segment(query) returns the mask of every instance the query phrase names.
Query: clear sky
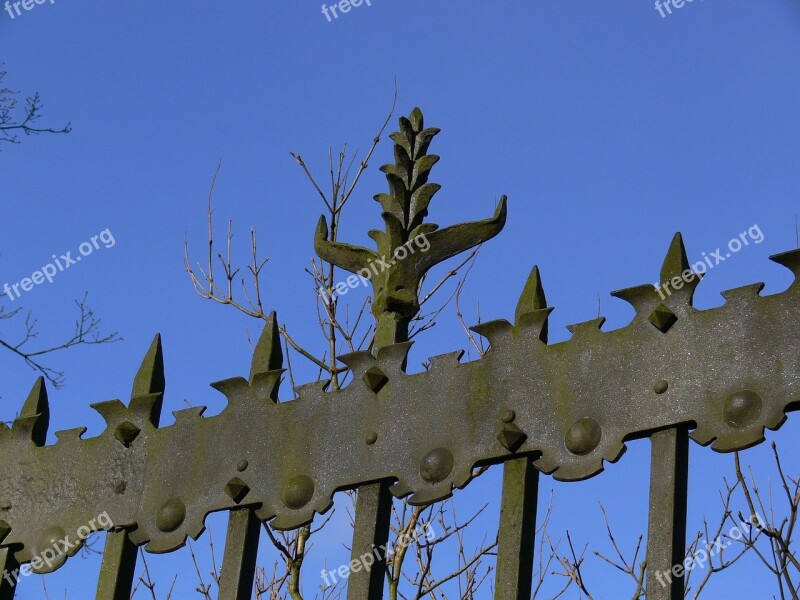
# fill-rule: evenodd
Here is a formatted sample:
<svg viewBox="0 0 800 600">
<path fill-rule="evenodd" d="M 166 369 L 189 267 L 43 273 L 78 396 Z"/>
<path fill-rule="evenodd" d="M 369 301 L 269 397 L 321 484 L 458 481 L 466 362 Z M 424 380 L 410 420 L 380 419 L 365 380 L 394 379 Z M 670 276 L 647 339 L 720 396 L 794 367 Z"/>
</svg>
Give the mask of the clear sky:
<svg viewBox="0 0 800 600">
<path fill-rule="evenodd" d="M 757 224 L 764 237 L 715 268 L 697 290 L 698 307 L 720 306 L 720 290 L 765 280 L 767 294 L 785 290 L 791 275 L 766 257 L 796 247 L 800 165 L 800 7 L 796 0 L 696 0 L 662 17 L 650 1 L 589 2 L 585 0 L 486 2 L 373 0 L 329 22 L 318 3 L 305 0 L 126 2 L 49 0 L 13 17 L 0 11 L 0 52 L 11 88 L 43 94 L 46 125 L 73 124 L 70 135 L 30 138 L 0 151 L 0 284 L 18 281 L 60 254 L 109 228 L 116 242 L 18 299 L 39 319 L 43 342 L 68 335 L 75 312 L 72 301 L 86 292 L 105 329 L 119 331 L 125 341 L 53 356 L 50 364 L 68 373 L 65 388 L 51 393 L 52 431 L 87 425 L 94 436 L 104 424 L 88 403 L 127 396 L 139 362 L 156 331 L 163 335 L 168 384 L 163 423 L 188 400 L 216 415 L 224 401 L 207 383 L 249 371 L 250 336 L 258 332 L 259 322 L 197 298 L 183 267 L 184 235 L 196 256 L 204 251 L 206 197 L 215 166 L 223 160 L 215 194 L 218 226 L 233 218 L 238 254 L 244 260 L 249 226 L 255 226 L 268 256 L 266 301 L 302 342 L 321 349 L 310 282 L 303 270 L 313 255 L 312 234 L 322 206 L 289 152 L 300 152 L 314 171 L 324 176 L 328 146 L 366 150 L 389 109 L 396 79 L 399 116 L 418 104 L 430 125 L 443 128 L 431 150 L 442 157 L 431 178 L 444 186 L 432 204 L 431 220 L 443 225 L 490 216 L 501 193 L 509 197 L 509 220 L 504 232 L 482 249 L 461 301 L 467 320 L 499 318 L 510 318 L 531 265 L 540 265 L 550 306 L 552 341 L 567 339 L 566 325 L 595 318 L 599 304 L 608 330 L 626 325 L 633 311 L 607 292 L 655 280 L 673 233 L 681 230 L 693 261 Z M 640 441 L 601 477 L 579 484 L 542 486 L 543 503 L 554 488 L 554 536 L 569 526 L 573 537 L 610 553 L 597 502 L 603 500 L 622 544 L 630 550 L 647 523 L 648 444 Z M 378 166 L 392 160 L 391 143 L 384 137 L 346 214 L 342 239 L 367 245 L 366 231 L 381 225 L 373 195 L 387 189 Z M 732 472 L 732 458 L 692 448 L 690 537 L 705 516 L 716 517 L 722 477 Z M 0 361 L 0 415 L 13 419 L 36 375 L 7 352 Z M 90 598 L 99 562 L 74 560 L 47 581 L 52 597 Z M 420 336 L 412 355 L 414 369 L 427 356 L 466 347 L 466 338 L 451 309 L 440 320 L 439 333 Z M 312 597 L 321 563 L 338 564 L 349 536 L 344 518 L 337 518 L 310 556 L 306 597 Z M 708 597 L 762 597 L 767 574 L 746 569 L 713 577 Z M 177 598 L 193 597 L 194 569 L 185 553 L 152 559 L 162 592 L 177 572 Z M 496 527 L 498 468 L 457 495 L 467 511 L 490 499 L 482 532 Z M 586 570 L 602 598 L 628 597 L 630 585 L 589 555 Z M 774 437 L 789 456 L 798 451 L 797 424 L 791 419 Z M 764 448 L 745 455 L 769 476 Z M 40 598 L 39 582 L 29 582 L 18 597 Z M 211 520 L 219 553 L 225 520 Z M 208 563 L 205 537 L 195 546 Z M 19 332 L 3 324 L 3 338 Z"/>
</svg>

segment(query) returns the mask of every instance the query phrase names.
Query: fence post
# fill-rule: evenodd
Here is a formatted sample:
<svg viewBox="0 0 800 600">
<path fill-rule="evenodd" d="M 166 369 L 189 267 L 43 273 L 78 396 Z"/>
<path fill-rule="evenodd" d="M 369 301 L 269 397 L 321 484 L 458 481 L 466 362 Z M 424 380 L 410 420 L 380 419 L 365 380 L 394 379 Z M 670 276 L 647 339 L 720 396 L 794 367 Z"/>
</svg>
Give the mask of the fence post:
<svg viewBox="0 0 800 600">
<path fill-rule="evenodd" d="M 107 534 L 96 595 L 96 600 L 130 600 L 138 554 L 137 546 L 129 539 L 127 531 L 109 531 Z M 160 333 L 154 339 L 134 379 L 131 397 L 131 404 L 138 398 L 156 395 L 150 417 L 153 426 L 158 428 L 165 387 L 163 356 Z"/>
<path fill-rule="evenodd" d="M 538 497 L 539 471 L 535 468 L 532 457 L 524 456 L 504 463 L 496 570 L 495 600 L 529 600 L 531 596 Z M 523 316 L 546 308 L 547 304 L 540 277 L 538 267 L 534 266 L 519 300 L 515 315 L 515 325 L 519 325 Z M 545 319 L 539 338 L 543 343 L 547 343 L 547 323 Z M 513 412 L 509 412 L 503 421 L 513 421 Z M 505 427 L 515 427 L 509 424 Z"/>
<path fill-rule="evenodd" d="M 219 600 L 251 600 L 257 558 L 261 524 L 256 516 L 253 508 L 246 507 L 236 510 L 230 511 L 225 548 L 219 583 Z M 254 350 L 249 378 L 251 385 L 257 375 L 269 371 L 283 369 L 283 360 L 277 316 L 274 310 L 269 316 Z M 265 397 L 264 402 L 275 401 Z M 246 468 L 246 464 L 242 462 L 241 467 Z"/>
</svg>

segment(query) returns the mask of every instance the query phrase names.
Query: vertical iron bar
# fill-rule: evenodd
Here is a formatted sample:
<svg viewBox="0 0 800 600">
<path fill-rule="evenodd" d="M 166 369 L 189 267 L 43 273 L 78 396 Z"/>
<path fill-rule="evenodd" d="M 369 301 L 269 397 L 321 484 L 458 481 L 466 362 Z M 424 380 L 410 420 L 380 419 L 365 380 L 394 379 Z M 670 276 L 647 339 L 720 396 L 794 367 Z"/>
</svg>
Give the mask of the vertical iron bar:
<svg viewBox="0 0 800 600">
<path fill-rule="evenodd" d="M 0 600 L 13 600 L 16 588 L 16 581 L 14 575 L 15 570 L 21 567 L 15 558 L 13 549 L 9 548 L 2 548 L 0 551 L 0 566 L 3 570 L 2 578 L 0 576 Z"/>
<path fill-rule="evenodd" d="M 351 552 L 351 560 L 362 562 L 360 557 L 372 553 L 376 561 L 369 568 L 351 572 L 348 582 L 348 600 L 382 600 L 386 568 L 385 551 L 388 541 L 391 519 L 391 511 L 393 498 L 389 490 L 390 482 L 380 482 L 358 488 Z M 381 347 L 408 340 L 408 323 L 396 319 L 393 314 L 386 312 L 378 318 L 374 343 L 375 353 Z M 374 552 L 379 546 L 384 551 Z"/>
<path fill-rule="evenodd" d="M 130 541 L 126 531 L 112 532 L 107 534 L 96 595 L 96 600 L 130 600 L 136 565 L 138 548 Z"/>
<path fill-rule="evenodd" d="M 247 508 L 230 511 L 225 550 L 221 572 L 218 596 L 220 600 L 251 600 L 258 550 L 261 522 L 256 518 L 254 510 Z"/>
<path fill-rule="evenodd" d="M 219 600 L 250 600 L 252 594 L 258 551 L 261 524 L 252 508 L 246 507 L 230 511 L 226 539 L 226 543 L 219 583 Z M 269 314 L 253 353 L 249 379 L 252 385 L 256 375 L 283 368 L 283 360 L 277 316 L 274 311 Z M 241 471 L 247 468 L 247 461 L 243 459 Z M 277 395 L 267 401 L 277 401 Z"/>
<path fill-rule="evenodd" d="M 365 564 L 359 557 L 374 552 L 375 548 L 387 548 L 390 527 L 392 500 L 388 482 L 380 482 L 358 488 L 351 558 Z M 379 600 L 383 597 L 385 572 L 385 551 L 377 553 L 376 559 L 371 568 L 352 572 L 349 578 L 347 599 L 352 600 Z"/>
<path fill-rule="evenodd" d="M 504 464 L 500 520 L 498 532 L 498 550 L 495 600 L 529 600 L 531 596 L 538 494 L 539 471 L 533 466 L 533 460 L 527 457 L 523 457 L 509 461 Z"/>
<path fill-rule="evenodd" d="M 686 543 L 686 513 L 687 507 L 689 434 L 686 426 L 656 432 L 651 437 L 651 473 L 647 554 L 647 579 L 646 600 L 682 600 L 684 596 L 684 576 L 683 567 Z"/>
<path fill-rule="evenodd" d="M 40 447 L 45 445 L 49 426 L 50 413 L 48 397 L 44 378 L 40 376 L 35 383 L 21 409 L 19 418 L 32 419 L 32 424 L 28 430 L 28 434 L 33 445 Z M 0 549 L 0 568 L 4 569 L 0 577 L 0 600 L 10 600 L 14 598 L 16 586 L 20 577 L 18 570 L 20 566 L 14 555 L 14 549 L 7 547 Z M 5 533 L 3 537 L 8 533 L 8 524 L 4 522 Z"/>
<path fill-rule="evenodd" d="M 480 244 L 497 235 L 505 225 L 507 213 L 506 196 L 502 196 L 491 218 L 441 229 L 431 224 L 423 225 L 430 201 L 440 186 L 429 183 L 429 172 L 439 157 L 426 153 L 433 138 L 439 132 L 439 128 L 425 128 L 423 115 L 419 108 L 414 108 L 408 117 L 400 117 L 400 130 L 391 134 L 395 149 L 395 164 L 382 167 L 388 181 L 390 193 L 376 196 L 382 207 L 386 230 L 369 232 L 377 244 L 377 252 L 366 248 L 343 243 L 337 240 L 337 204 L 330 205 L 332 220 L 330 231 L 324 215 L 319 220 L 314 239 L 314 249 L 321 260 L 362 277 L 377 278 L 372 284 L 373 289 L 372 312 L 377 321 L 373 341 L 373 350 L 408 340 L 410 322 L 419 314 L 421 302 L 419 295 L 425 275 L 433 266 Z M 387 539 L 391 516 L 392 499 L 384 482 L 360 488 L 356 509 L 355 528 L 351 555 L 356 562 L 360 557 L 371 553 Z M 370 569 L 356 570 L 349 576 L 348 600 L 380 600 L 383 594 L 384 552 L 380 551 Z M 408 244 L 419 237 L 425 238 L 424 230 L 433 236 L 430 245 L 403 266 L 397 263 L 415 252 Z M 334 183 L 334 203 L 338 197 L 338 184 Z M 382 266 L 380 271 L 372 268 L 379 259 Z"/>
<path fill-rule="evenodd" d="M 656 432 L 651 435 L 651 471 L 647 555 L 647 579 L 646 594 L 647 600 L 683 600 L 685 579 L 682 566 L 684 561 L 686 538 L 686 519 L 688 484 L 688 427 L 681 426 Z M 686 272 L 691 271 L 681 234 L 677 233 L 673 238 L 663 263 L 660 275 L 660 282 L 668 282 Z M 696 276 L 666 301 L 667 307 L 681 318 L 691 306 L 694 290 L 700 278 Z"/>
<path fill-rule="evenodd" d="M 127 531 L 108 531 L 95 600 L 130 600 L 138 554 L 137 548 L 129 538 Z M 134 379 L 132 388 L 130 405 L 155 395 L 150 416 L 150 425 L 158 428 L 165 387 L 163 356 L 160 334 L 156 334 Z"/>
<path fill-rule="evenodd" d="M 495 600 L 529 600 L 531 596 L 538 497 L 539 473 L 530 457 L 521 457 L 504 463 L 500 518 L 498 530 L 498 542 L 495 584 Z M 519 299 L 515 313 L 515 325 L 519 326 L 524 318 L 532 319 L 538 315 L 541 325 L 538 337 L 542 342 L 547 343 L 546 300 L 538 268 L 534 266 Z"/>
</svg>

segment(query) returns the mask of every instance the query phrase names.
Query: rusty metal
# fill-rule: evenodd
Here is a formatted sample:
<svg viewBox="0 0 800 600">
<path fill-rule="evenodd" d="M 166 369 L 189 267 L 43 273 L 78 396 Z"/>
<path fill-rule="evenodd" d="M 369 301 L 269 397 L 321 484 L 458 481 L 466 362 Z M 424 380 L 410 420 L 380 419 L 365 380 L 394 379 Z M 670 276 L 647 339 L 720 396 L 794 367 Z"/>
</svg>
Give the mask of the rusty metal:
<svg viewBox="0 0 800 600">
<path fill-rule="evenodd" d="M 97 596 L 101 598 L 124 598 L 139 545 L 151 552 L 169 552 L 202 535 L 206 516 L 212 511 L 232 510 L 223 572 L 225 599 L 249 597 L 260 521 L 282 530 L 299 527 L 330 508 L 336 491 L 361 488 L 353 553 L 387 538 L 390 493 L 421 505 L 445 498 L 471 481 L 474 466 L 506 462 L 498 566 L 498 598 L 526 598 L 532 561 L 537 470 L 568 482 L 592 477 L 622 456 L 627 440 L 650 437 L 653 443 L 650 538 L 650 568 L 666 569 L 679 556 L 685 529 L 687 436 L 720 452 L 741 449 L 763 442 L 765 428 L 777 429 L 800 404 L 800 249 L 772 257 L 796 276 L 785 292 L 763 297 L 761 283 L 723 292 L 726 302 L 718 308 L 699 310 L 691 305 L 699 276 L 662 299 L 650 283 L 614 292 L 636 309 L 632 322 L 618 330 L 601 332 L 602 318 L 570 326 L 571 340 L 547 344 L 548 309 L 537 270 L 526 285 L 513 325 L 502 319 L 474 327 L 491 345 L 481 359 L 461 364 L 462 351 L 432 357 L 427 372 L 406 374 L 408 324 L 419 309 L 418 283 L 431 266 L 497 234 L 506 220 L 505 198 L 489 220 L 441 229 L 422 222 L 437 186 L 426 181 L 435 160 L 426 150 L 437 130 L 423 128 L 422 114 L 415 110 L 394 135 L 397 164 L 384 168 L 392 193 L 379 196 L 387 231 L 372 233 L 379 251 L 328 241 L 325 221 L 319 223 L 314 245 L 321 258 L 357 273 L 374 260 L 384 260 L 415 235 L 426 233 L 430 251 L 412 254 L 370 278 L 375 290 L 376 350 L 339 357 L 353 374 L 346 388 L 329 392 L 324 381 L 298 387 L 296 401 L 276 402 L 282 373 L 274 314 L 258 343 L 249 378 L 236 377 L 211 384 L 229 400 L 221 414 L 204 419 L 202 406 L 176 411 L 174 425 L 159 427 L 164 385 L 160 340 L 155 340 L 138 375 L 128 406 L 116 399 L 92 405 L 107 422 L 99 436 L 82 440 L 85 428 L 56 432 L 57 444 L 45 445 L 49 416 L 45 383 L 39 379 L 11 428 L 1 426 L 0 556 L 6 567 L 29 562 L 57 537 L 75 538 L 96 516 L 106 512 L 113 523 Z M 351 580 L 351 597 L 381 598 L 382 570 Z M 661 276 L 681 273 L 686 259 L 679 235 L 669 249 Z M 31 492 L 30 475 L 43 482 L 69 482 L 69 490 L 47 486 Z M 650 600 L 667 597 L 649 576 Z M 47 573 L 63 564 L 66 554 L 51 566 L 32 570 Z M 13 598 L 13 591 L 0 582 L 0 598 Z"/>
</svg>

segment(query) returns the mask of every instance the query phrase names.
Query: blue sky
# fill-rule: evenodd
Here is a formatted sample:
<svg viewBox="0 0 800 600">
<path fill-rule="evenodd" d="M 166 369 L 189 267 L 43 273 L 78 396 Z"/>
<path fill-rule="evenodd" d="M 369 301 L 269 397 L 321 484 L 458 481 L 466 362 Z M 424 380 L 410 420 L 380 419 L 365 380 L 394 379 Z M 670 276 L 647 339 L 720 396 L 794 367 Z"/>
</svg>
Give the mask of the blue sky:
<svg viewBox="0 0 800 600">
<path fill-rule="evenodd" d="M 438 2 L 374 0 L 328 23 L 318 2 L 278 0 L 232 3 L 201 0 L 138 4 L 55 0 L 13 18 L 0 12 L 0 52 L 11 88 L 43 94 L 47 124 L 73 123 L 70 135 L 29 138 L 0 152 L 0 284 L 18 280 L 107 228 L 116 241 L 21 298 L 39 320 L 43 340 L 64 337 L 74 317 L 73 299 L 86 292 L 106 329 L 119 331 L 125 341 L 100 348 L 81 348 L 52 358 L 49 364 L 67 372 L 66 386 L 51 393 L 52 431 L 87 425 L 91 436 L 104 427 L 88 403 L 127 396 L 138 364 L 155 332 L 163 335 L 168 380 L 164 422 L 188 400 L 218 413 L 224 401 L 207 383 L 247 372 L 256 321 L 197 298 L 183 268 L 184 235 L 196 256 L 204 250 L 206 195 L 216 164 L 223 160 L 214 200 L 219 227 L 233 218 L 238 255 L 245 258 L 248 227 L 255 225 L 268 257 L 266 301 L 302 342 L 319 349 L 313 292 L 304 269 L 313 255 L 312 233 L 323 207 L 288 152 L 301 152 L 313 171 L 324 176 L 328 146 L 366 150 L 390 107 L 395 78 L 399 86 L 398 115 L 420 105 L 428 123 L 443 129 L 431 150 L 442 157 L 432 177 L 444 186 L 432 205 L 431 220 L 442 225 L 488 217 L 501 193 L 509 196 L 509 221 L 503 233 L 482 249 L 461 301 L 468 320 L 484 319 L 509 318 L 532 264 L 539 264 L 551 306 L 551 341 L 568 339 L 565 325 L 595 318 L 599 302 L 609 330 L 626 325 L 633 311 L 607 292 L 655 280 L 673 233 L 681 230 L 693 261 L 757 223 L 765 237 L 714 269 L 697 291 L 698 307 L 720 306 L 719 291 L 762 280 L 769 294 L 785 289 L 791 275 L 766 257 L 796 247 L 800 162 L 800 5 L 792 0 L 696 0 L 663 19 L 651 2 Z M 566 529 L 606 551 L 597 501 L 603 501 L 623 543 L 631 547 L 647 520 L 648 445 L 639 441 L 603 476 L 582 484 L 555 485 L 554 531 Z M 391 160 L 391 144 L 384 137 L 346 213 L 342 239 L 367 245 L 366 230 L 380 226 L 378 206 L 370 198 L 387 187 L 378 166 Z M 691 531 L 718 508 L 717 491 L 732 467 L 732 459 L 693 447 Z M 0 362 L 0 413 L 12 419 L 36 375 L 8 354 Z M 98 562 L 74 560 L 46 581 L 52 594 L 68 588 L 70 598 L 90 597 Z M 468 344 L 452 309 L 441 318 L 438 333 L 420 337 L 412 362 Z M 341 561 L 348 536 L 344 520 L 337 518 L 310 558 L 308 597 L 319 582 L 317 565 Z M 179 599 L 193 595 L 193 566 L 185 554 L 152 559 L 163 589 L 177 571 Z M 719 575 L 709 596 L 764 589 L 766 574 L 747 570 Z M 590 557 L 586 565 L 602 598 L 628 596 L 628 584 Z M 457 496 L 467 510 L 498 495 L 498 469 Z M 774 437 L 788 453 L 797 451 L 797 426 L 792 419 Z M 765 448 L 747 455 L 767 473 Z M 494 527 L 498 505 L 493 503 L 481 532 Z M 38 598 L 38 582 L 20 590 L 20 598 Z M 211 522 L 220 549 L 224 521 Z"/>
</svg>

